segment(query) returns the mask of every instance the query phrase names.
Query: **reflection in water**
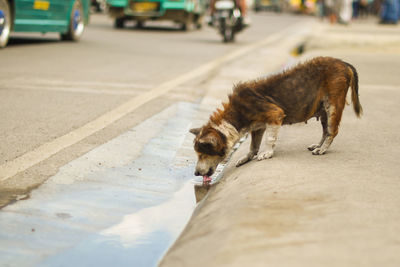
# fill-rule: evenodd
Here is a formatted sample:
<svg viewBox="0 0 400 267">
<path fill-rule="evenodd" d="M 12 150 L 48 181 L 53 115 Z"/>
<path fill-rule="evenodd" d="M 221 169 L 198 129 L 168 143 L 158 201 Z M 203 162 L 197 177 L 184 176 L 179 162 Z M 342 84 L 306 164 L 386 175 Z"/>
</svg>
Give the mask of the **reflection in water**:
<svg viewBox="0 0 400 267">
<path fill-rule="evenodd" d="M 122 222 L 103 231 L 100 234 L 106 239 L 107 237 L 113 239 L 117 238 L 124 247 L 131 247 L 147 243 L 152 239 L 147 238 L 151 233 L 158 232 L 164 232 L 169 234 L 172 236 L 176 236 L 179 234 L 190 217 L 194 205 L 187 205 L 189 200 L 193 199 L 193 185 L 188 181 L 170 200 L 160 205 L 145 209 L 133 214 L 127 215 L 123 218 Z"/>
<path fill-rule="evenodd" d="M 122 135 L 95 149 L 61 168 L 58 174 L 51 178 L 31 194 L 31 198 L 6 207 L 0 211 L 0 266 L 155 266 L 187 222 L 195 205 L 193 185 L 188 181 L 192 178 L 195 158 L 192 145 L 192 136 L 187 134 L 197 106 L 186 103 L 178 103 L 144 122 Z"/>
<path fill-rule="evenodd" d="M 182 230 L 190 217 L 194 206 L 193 197 L 193 186 L 190 182 L 186 182 L 186 184 L 168 201 L 159 205 L 143 209 L 138 212 L 124 216 L 121 222 L 102 231 L 98 234 L 95 234 L 82 242 L 75 247 L 44 262 L 42 266 L 156 266 L 158 262 L 169 247 L 174 241 Z"/>
</svg>

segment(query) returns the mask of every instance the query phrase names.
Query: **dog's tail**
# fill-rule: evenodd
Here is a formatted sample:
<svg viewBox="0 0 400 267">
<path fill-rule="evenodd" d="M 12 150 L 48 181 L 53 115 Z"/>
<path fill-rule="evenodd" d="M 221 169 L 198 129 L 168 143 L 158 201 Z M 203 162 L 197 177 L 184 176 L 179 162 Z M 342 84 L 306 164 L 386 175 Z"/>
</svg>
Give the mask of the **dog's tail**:
<svg viewBox="0 0 400 267">
<path fill-rule="evenodd" d="M 357 117 L 360 117 L 362 115 L 363 111 L 362 107 L 359 100 L 358 89 L 358 74 L 355 68 L 355 67 L 348 63 L 346 63 L 350 70 L 352 75 L 351 76 L 351 84 L 350 84 L 352 92 L 351 91 L 351 95 L 353 106 L 354 112 L 356 113 Z"/>
</svg>

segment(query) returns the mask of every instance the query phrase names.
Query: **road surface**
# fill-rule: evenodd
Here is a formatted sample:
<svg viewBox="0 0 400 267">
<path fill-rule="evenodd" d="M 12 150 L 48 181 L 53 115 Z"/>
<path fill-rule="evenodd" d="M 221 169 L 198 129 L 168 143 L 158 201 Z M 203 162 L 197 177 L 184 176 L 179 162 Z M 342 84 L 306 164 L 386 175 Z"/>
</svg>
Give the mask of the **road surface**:
<svg viewBox="0 0 400 267">
<path fill-rule="evenodd" d="M 207 27 L 200 31 L 182 32 L 166 24 L 151 24 L 144 30 L 135 29 L 133 24 L 124 30 L 112 29 L 112 21 L 103 15 L 94 15 L 80 43 L 60 43 L 56 36 L 39 37 L 30 35 L 14 36 L 9 46 L 1 51 L 0 88 L 0 136 L 2 140 L 0 150 L 0 206 L 4 206 L 0 213 L 0 265 L 23 266 L 35 265 L 48 266 L 110 265 L 127 266 L 153 266 L 181 231 L 191 215 L 195 205 L 193 185 L 187 182 L 192 178 L 195 157 L 188 129 L 195 124 L 199 124 L 198 113 L 203 120 L 227 93 L 234 82 L 267 74 L 283 66 L 282 54 L 287 55 L 288 47 L 293 46 L 310 18 L 296 16 L 262 13 L 253 16 L 253 26 L 240 34 L 234 44 L 224 45 L 215 30 Z M 209 99 L 202 98 L 214 88 L 225 94 L 216 96 L 213 103 L 205 104 Z M 257 68 L 247 64 L 253 56 L 266 58 Z"/>
<path fill-rule="evenodd" d="M 12 37 L 9 46 L 0 52 L 0 112 L 1 116 L 0 125 L 0 190 L 1 194 L 0 205 L 1 207 L 39 185 L 66 163 L 134 126 L 179 100 L 196 101 L 204 94 L 198 84 L 207 79 L 207 72 L 196 80 L 184 75 L 210 62 L 216 63 L 216 59 L 233 53 L 301 21 L 307 19 L 299 16 L 279 15 L 267 13 L 260 13 L 253 16 L 253 25 L 238 36 L 236 43 L 227 45 L 221 42 L 221 38 L 214 29 L 205 26 L 201 31 L 182 32 L 167 23 L 150 23 L 145 30 L 136 29 L 133 24 L 122 30 L 114 30 L 111 19 L 104 15 L 93 15 L 83 38 L 79 43 L 61 43 L 56 35 L 47 36 L 19 34 Z M 100 117 L 120 107 L 135 97 L 143 97 L 134 104 L 138 107 L 120 111 L 118 115 L 112 114 L 105 118 Z M 162 85 L 167 85 L 171 81 L 176 81 L 168 86 L 175 87 L 166 93 L 154 94 L 152 90 Z M 182 77 L 188 81 L 193 79 L 192 86 L 182 83 Z M 73 132 L 92 122 L 89 129 Z M 60 140 L 60 137 L 73 133 L 74 137 Z"/>
</svg>

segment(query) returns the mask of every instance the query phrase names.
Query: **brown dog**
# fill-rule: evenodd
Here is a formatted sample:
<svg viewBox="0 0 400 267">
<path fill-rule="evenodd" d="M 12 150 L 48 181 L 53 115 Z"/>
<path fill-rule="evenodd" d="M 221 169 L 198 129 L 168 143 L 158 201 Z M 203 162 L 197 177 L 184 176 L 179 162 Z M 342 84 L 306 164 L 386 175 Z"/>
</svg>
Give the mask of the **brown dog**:
<svg viewBox="0 0 400 267">
<path fill-rule="evenodd" d="M 208 123 L 201 128 L 190 129 L 190 132 L 196 135 L 194 142 L 194 148 L 198 155 L 198 161 L 196 166 L 195 175 L 203 176 L 206 181 L 214 172 L 218 164 L 226 157 L 233 146 L 245 133 L 250 132 L 252 139 L 249 153 L 238 161 L 235 166 L 239 166 L 251 160 L 258 154 L 259 148 L 264 133 L 266 130 L 266 150 L 258 155 L 258 160 L 271 158 L 279 129 L 281 125 L 304 122 L 315 116 L 321 120 L 323 132 L 321 141 L 317 144 L 312 145 L 307 148 L 315 155 L 321 155 L 325 153 L 338 133 L 338 129 L 342 114 L 345 105 L 348 88 L 351 87 L 351 96 L 355 113 L 359 118 L 363 112 L 358 96 L 358 75 L 355 68 L 350 64 L 331 57 L 317 57 L 283 72 L 269 77 L 243 83 L 236 85 L 227 103 L 223 103 L 223 110 L 218 109 L 211 116 Z"/>
</svg>

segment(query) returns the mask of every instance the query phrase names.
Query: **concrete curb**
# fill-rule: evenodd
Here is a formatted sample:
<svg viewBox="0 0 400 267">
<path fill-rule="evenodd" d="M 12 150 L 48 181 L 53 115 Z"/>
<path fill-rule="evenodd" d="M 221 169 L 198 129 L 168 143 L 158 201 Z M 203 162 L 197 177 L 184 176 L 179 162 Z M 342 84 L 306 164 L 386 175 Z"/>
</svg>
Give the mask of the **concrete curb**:
<svg viewBox="0 0 400 267">
<path fill-rule="evenodd" d="M 221 100 L 227 99 L 227 95 L 231 90 L 233 84 L 240 80 L 245 80 L 257 78 L 263 76 L 267 73 L 272 73 L 280 70 L 294 61 L 291 52 L 299 45 L 303 43 L 308 39 L 312 32 L 318 31 L 322 26 L 314 22 L 301 25 L 296 25 L 291 35 L 285 36 L 284 40 L 278 40 L 279 45 L 265 46 L 257 49 L 244 56 L 240 61 L 234 62 L 223 68 L 213 80 L 208 85 L 207 93 L 202 101 L 198 118 L 195 123 L 200 124 L 205 122 L 208 118 L 210 112 L 214 111 L 216 107 L 220 106 Z M 185 232 L 190 231 L 191 223 L 198 223 L 200 214 L 204 213 L 204 209 L 210 208 L 208 198 L 210 196 L 216 197 L 218 194 L 218 188 L 226 185 L 225 177 L 231 174 L 234 160 L 230 159 L 227 163 L 227 167 L 223 171 L 223 176 L 217 183 L 209 188 L 195 186 L 195 191 L 198 204 L 189 223 L 180 237 L 170 249 L 160 263 L 160 266 L 187 266 L 187 264 L 180 264 L 180 259 L 177 259 L 174 255 L 177 249 L 185 239 Z M 275 56 L 269 61 L 261 60 L 268 55 L 273 55 Z M 244 141 L 244 145 L 246 150 L 248 141 Z M 249 66 L 251 64 L 252 68 L 243 68 L 243 66 Z M 185 261 L 191 258 L 188 256 Z M 238 149 L 241 150 L 243 146 Z M 227 168 L 228 172 L 225 174 Z"/>
<path fill-rule="evenodd" d="M 306 126 L 296 125 L 281 129 L 280 137 L 286 141 L 277 143 L 276 156 L 268 161 L 249 163 L 238 168 L 234 168 L 234 161 L 248 151 L 248 141 L 234 154 L 225 171 L 224 178 L 217 185 L 212 187 L 207 195 L 199 204 L 182 234 L 161 261 L 160 266 L 336 266 L 400 266 L 399 208 L 398 163 L 392 160 L 400 157 L 399 152 L 393 148 L 393 143 L 399 144 L 397 136 L 400 124 L 383 120 L 381 115 L 387 112 L 399 113 L 398 103 L 394 99 L 399 96 L 397 88 L 399 80 L 396 70 L 398 55 L 385 57 L 390 74 L 396 73 L 384 85 L 392 89 L 377 93 L 376 86 L 366 86 L 362 83 L 362 105 L 369 108 L 362 120 L 356 119 L 350 107 L 346 108 L 341 125 L 341 134 L 328 154 L 322 158 L 310 155 L 305 147 L 320 138 L 320 124 L 312 121 Z M 370 63 L 383 64 L 380 54 L 372 58 L 369 52 L 351 47 L 333 52 L 337 48 L 328 43 L 323 50 L 306 52 L 301 59 L 314 55 L 353 56 L 349 61 L 362 71 L 362 77 L 371 76 L 378 77 L 376 65 Z M 314 38 L 327 33 L 323 27 L 319 32 L 314 32 Z M 380 44 L 371 42 L 371 47 L 379 48 Z M 345 30 L 342 37 L 347 38 Z"/>
</svg>

